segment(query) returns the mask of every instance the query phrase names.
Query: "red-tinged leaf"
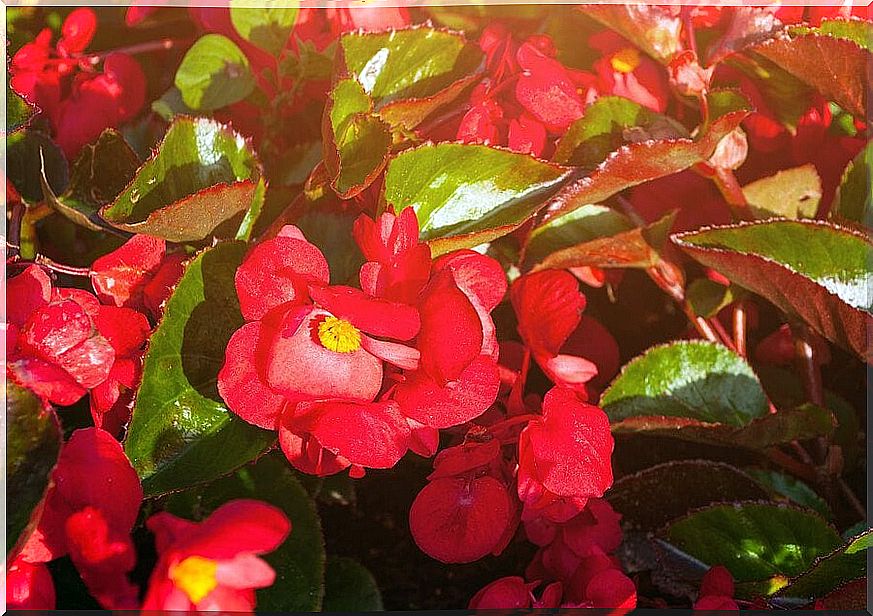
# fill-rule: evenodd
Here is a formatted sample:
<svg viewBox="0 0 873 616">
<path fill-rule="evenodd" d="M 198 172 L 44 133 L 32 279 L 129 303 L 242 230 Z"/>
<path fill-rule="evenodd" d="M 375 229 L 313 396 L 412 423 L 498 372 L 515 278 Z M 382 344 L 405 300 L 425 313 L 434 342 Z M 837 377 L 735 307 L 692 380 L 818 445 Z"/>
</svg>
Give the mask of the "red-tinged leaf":
<svg viewBox="0 0 873 616">
<path fill-rule="evenodd" d="M 21 387 L 7 377 L 6 386 L 6 433 L 8 448 L 6 455 L 6 487 L 9 506 L 6 516 L 6 547 L 8 559 L 14 560 L 15 552 L 21 549 L 38 521 L 41 502 L 49 484 L 49 476 L 58 458 L 62 441 L 60 425 L 53 409 L 30 391 Z"/>
<path fill-rule="evenodd" d="M 873 323 L 869 293 L 870 275 L 868 260 L 872 246 L 870 239 L 860 232 L 821 221 L 800 221 L 773 220 L 710 228 L 671 236 L 674 242 L 699 262 L 720 272 L 733 282 L 762 296 L 784 311 L 805 321 L 820 335 L 856 353 L 867 362 L 873 359 L 867 340 L 867 331 Z"/>
<path fill-rule="evenodd" d="M 659 252 L 663 246 L 677 214 L 676 209 L 653 224 L 618 233 L 614 235 L 599 238 L 556 251 L 546 257 L 534 267 L 534 271 L 542 269 L 566 269 L 584 266 L 606 268 L 648 268 L 656 265 L 660 258 Z"/>
<path fill-rule="evenodd" d="M 773 175 L 752 182 L 743 186 L 743 193 L 756 218 L 769 218 L 776 216 L 794 219 L 801 218 L 814 218 L 822 195 L 821 179 L 813 164 L 805 165 L 780 171 Z"/>
<path fill-rule="evenodd" d="M 626 530 L 655 531 L 671 520 L 686 514 L 691 510 L 726 500 L 765 500 L 769 493 L 751 477 L 739 469 L 724 463 L 707 460 L 680 460 L 657 465 L 619 479 L 606 494 L 607 500 L 622 517 L 622 525 Z M 663 494 L 670 494 L 670 498 L 664 499 Z"/>
<path fill-rule="evenodd" d="M 868 183 L 873 167 L 873 142 L 868 142 L 864 149 L 852 160 L 844 171 L 833 202 L 830 209 L 830 216 L 838 220 L 844 220 L 868 226 L 873 225 L 873 197 L 870 192 Z"/>
<path fill-rule="evenodd" d="M 325 167 L 329 175 L 331 186 L 341 198 L 347 199 L 359 193 L 370 185 L 381 172 L 386 162 L 392 139 L 389 125 L 373 113 L 373 101 L 358 82 L 353 79 L 343 79 L 335 84 L 329 95 L 323 118 L 322 129 Z"/>
<path fill-rule="evenodd" d="M 379 109 L 378 115 L 386 121 L 393 127 L 411 131 L 418 126 L 435 111 L 453 102 L 482 77 L 478 73 L 459 78 L 447 86 L 428 96 L 398 100 L 390 102 Z"/>
<path fill-rule="evenodd" d="M 176 242 L 201 240 L 220 224 L 250 207 L 262 171 L 260 163 L 246 140 L 222 124 L 206 118 L 192 118 L 180 116 L 171 125 L 156 151 L 137 172 L 133 180 L 115 200 L 100 210 L 100 216 L 115 227 L 136 233 L 144 233 Z"/>
<path fill-rule="evenodd" d="M 669 62 L 677 52 L 683 49 L 682 37 L 682 23 L 677 13 L 673 12 L 670 7 L 641 4 L 629 4 L 625 5 L 590 5 L 578 8 L 587 15 L 616 31 L 655 59 L 665 64 Z"/>
<path fill-rule="evenodd" d="M 720 37 L 707 48 L 706 55 L 707 65 L 711 66 L 716 64 L 732 54 L 754 44 L 760 43 L 766 40 L 782 28 L 782 23 L 777 19 L 772 10 L 766 8 L 746 6 L 748 7 L 731 7 L 729 15 L 729 20 Z"/>
<path fill-rule="evenodd" d="M 461 248 L 470 248 L 503 236 L 517 228 L 537 212 L 569 175 L 567 168 L 513 152 L 482 145 L 443 143 L 425 145 L 399 153 L 389 161 L 385 177 L 385 201 L 399 211 L 408 206 L 415 208 L 422 239 L 429 241 L 434 257 Z"/>
<path fill-rule="evenodd" d="M 750 50 L 765 57 L 804 82 L 814 87 L 826 98 L 839 104 L 842 108 L 856 116 L 863 117 L 866 112 L 867 94 L 867 70 L 873 58 L 868 50 L 850 40 L 823 34 L 808 34 L 796 35 L 785 34 L 761 44 L 751 47 Z"/>
<path fill-rule="evenodd" d="M 696 140 L 684 139 L 671 139 L 640 142 L 624 146 L 614 152 L 590 174 L 566 185 L 548 202 L 545 220 L 550 220 L 588 204 L 599 203 L 626 189 L 646 182 L 682 171 L 698 163 L 706 161 L 714 154 L 720 141 L 737 127 L 747 115 L 747 111 L 732 111 L 713 121 L 703 135 Z"/>
</svg>

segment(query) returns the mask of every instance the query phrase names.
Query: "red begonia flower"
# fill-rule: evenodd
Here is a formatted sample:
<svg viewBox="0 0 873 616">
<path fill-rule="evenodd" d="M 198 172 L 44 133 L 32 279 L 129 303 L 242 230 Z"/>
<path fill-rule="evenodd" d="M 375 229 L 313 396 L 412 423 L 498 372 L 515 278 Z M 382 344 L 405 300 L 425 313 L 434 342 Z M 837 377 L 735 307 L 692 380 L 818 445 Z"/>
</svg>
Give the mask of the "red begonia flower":
<svg viewBox="0 0 873 616">
<path fill-rule="evenodd" d="M 739 608 L 733 599 L 734 591 L 734 584 L 733 577 L 727 569 L 719 564 L 710 568 L 702 579 L 698 598 L 693 607 L 700 610 L 738 610 Z"/>
<path fill-rule="evenodd" d="M 567 520 L 584 507 L 589 498 L 602 496 L 612 483 L 612 470 L 610 460 L 614 444 L 606 414 L 597 407 L 581 402 L 571 389 L 557 387 L 550 390 L 543 399 L 543 418 L 532 420 L 520 434 L 519 445 L 518 493 L 524 504 L 523 519 L 529 519 L 539 514 L 558 522 Z M 557 502 L 568 506 L 559 508 L 553 507 Z"/>
<path fill-rule="evenodd" d="M 483 609 L 526 609 L 531 607 L 532 599 L 532 591 L 539 583 L 526 583 L 522 577 L 512 576 L 498 579 L 479 590 L 469 602 L 468 608 L 474 610 Z"/>
<path fill-rule="evenodd" d="M 152 574 L 142 610 L 203 611 L 236 611 L 251 612 L 255 607 L 255 589 L 271 586 L 275 578 L 275 572 L 259 555 L 271 552 L 281 545 L 291 530 L 290 522 L 281 510 L 262 502 L 242 499 L 225 503 L 199 524 L 178 518 L 166 512 L 156 514 L 147 521 L 148 528 L 155 534 L 159 560 Z"/>
<path fill-rule="evenodd" d="M 461 563 L 472 562 L 490 553 L 499 553 L 505 545 L 506 530 L 513 522 L 515 506 L 505 485 L 491 475 L 475 478 L 440 478 L 429 483 L 416 497 L 409 514 L 410 530 L 417 545 L 430 556 L 445 563 Z"/>
<path fill-rule="evenodd" d="M 126 577 L 135 565 L 135 551 L 129 535 L 138 515 L 142 494 L 139 479 L 118 442 L 109 433 L 98 428 L 76 430 L 62 449 L 56 466 L 52 473 L 52 485 L 46 495 L 42 514 L 35 529 L 21 551 L 20 558 L 31 563 L 46 562 L 69 554 L 92 595 L 107 609 L 132 609 L 136 607 L 138 591 Z"/>
<path fill-rule="evenodd" d="M 7 610 L 54 610 L 56 604 L 54 584 L 50 572 L 44 563 L 28 563 L 19 557 L 9 565 L 6 574 L 6 596 Z"/>
<path fill-rule="evenodd" d="M 539 48 L 529 42 L 524 42 L 519 48 L 516 54 L 518 64 L 522 72 L 516 84 L 515 91 L 516 98 L 532 118 L 544 125 L 547 130 L 556 133 L 561 133 L 567 129 L 572 122 L 582 116 L 584 111 L 584 102 L 577 93 L 576 86 L 565 67 L 557 60 L 544 54 Z"/>
<path fill-rule="evenodd" d="M 605 30 L 590 37 L 588 41 L 590 46 L 602 53 L 602 57 L 594 62 L 594 69 L 598 77 L 597 89 L 603 94 L 610 94 L 626 98 L 660 113 L 665 112 L 670 96 L 670 92 L 665 70 L 650 58 L 644 55 L 628 41 L 611 30 Z"/>
<path fill-rule="evenodd" d="M 91 282 L 96 294 L 103 303 L 132 308 L 141 312 L 146 311 L 145 294 L 145 287 L 157 273 L 165 257 L 166 244 L 164 240 L 146 235 L 139 234 L 134 236 L 119 248 L 95 260 L 91 267 Z"/>
</svg>

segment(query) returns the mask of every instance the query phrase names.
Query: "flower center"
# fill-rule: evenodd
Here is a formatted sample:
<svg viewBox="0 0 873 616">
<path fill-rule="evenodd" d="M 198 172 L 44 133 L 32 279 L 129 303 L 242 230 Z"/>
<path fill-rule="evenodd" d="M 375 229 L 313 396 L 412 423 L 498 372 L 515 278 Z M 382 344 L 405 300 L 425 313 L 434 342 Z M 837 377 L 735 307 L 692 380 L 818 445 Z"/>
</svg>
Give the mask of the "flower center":
<svg viewBox="0 0 873 616">
<path fill-rule="evenodd" d="M 350 353 L 358 350 L 361 345 L 361 336 L 359 330 L 348 321 L 331 316 L 329 316 L 318 326 L 318 336 L 321 343 L 324 347 L 332 351 L 342 353 Z"/>
<path fill-rule="evenodd" d="M 637 49 L 632 47 L 628 47 L 620 50 L 613 55 L 610 61 L 612 68 L 616 71 L 622 73 L 629 73 L 636 69 L 640 63 L 640 55 Z"/>
<path fill-rule="evenodd" d="M 186 593 L 192 603 L 197 604 L 209 594 L 217 585 L 216 575 L 217 567 L 216 561 L 196 556 L 191 556 L 172 566 L 169 571 L 169 577 L 179 589 Z"/>
</svg>

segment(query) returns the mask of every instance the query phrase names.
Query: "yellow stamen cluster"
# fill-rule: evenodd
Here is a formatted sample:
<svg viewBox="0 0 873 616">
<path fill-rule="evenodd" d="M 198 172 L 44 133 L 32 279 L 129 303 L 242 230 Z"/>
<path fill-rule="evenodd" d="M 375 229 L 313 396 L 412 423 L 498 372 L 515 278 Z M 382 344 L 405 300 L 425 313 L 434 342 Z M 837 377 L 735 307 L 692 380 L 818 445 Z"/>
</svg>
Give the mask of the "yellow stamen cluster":
<svg viewBox="0 0 873 616">
<path fill-rule="evenodd" d="M 358 350 L 361 345 L 361 335 L 358 329 L 356 328 L 348 321 L 330 316 L 318 325 L 318 336 L 321 343 L 324 347 L 332 351 L 340 353 L 350 353 Z"/>
<path fill-rule="evenodd" d="M 170 567 L 169 577 L 178 588 L 187 594 L 192 603 L 197 604 L 209 594 L 218 585 L 216 578 L 217 565 L 216 561 L 197 556 L 191 556 Z"/>
<path fill-rule="evenodd" d="M 615 71 L 622 73 L 629 73 L 635 70 L 639 65 L 641 60 L 639 51 L 631 46 L 620 50 L 613 55 L 610 60 L 610 64 Z"/>
</svg>

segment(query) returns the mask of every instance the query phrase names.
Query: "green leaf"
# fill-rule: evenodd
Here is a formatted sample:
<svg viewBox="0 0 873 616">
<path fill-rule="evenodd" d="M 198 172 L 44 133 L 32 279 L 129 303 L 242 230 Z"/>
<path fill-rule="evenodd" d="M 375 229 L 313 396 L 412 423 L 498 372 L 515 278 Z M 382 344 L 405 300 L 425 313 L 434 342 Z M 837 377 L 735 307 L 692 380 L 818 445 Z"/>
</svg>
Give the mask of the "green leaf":
<svg viewBox="0 0 873 616">
<path fill-rule="evenodd" d="M 873 24 L 865 20 L 859 19 L 823 19 L 818 27 L 800 26 L 793 26 L 789 31 L 794 35 L 819 34 L 852 41 L 861 47 L 869 51 L 873 51 Z"/>
<path fill-rule="evenodd" d="M 311 612 L 320 610 L 324 593 L 325 551 L 320 519 L 311 498 L 281 455 L 265 455 L 253 464 L 243 467 L 233 474 L 206 485 L 172 495 L 167 502 L 167 509 L 175 515 L 201 520 L 223 504 L 234 499 L 245 498 L 264 501 L 283 510 L 291 522 L 292 530 L 285 542 L 275 551 L 263 556 L 276 572 L 276 581 L 270 586 L 256 591 L 258 610 L 278 612 Z"/>
<path fill-rule="evenodd" d="M 6 376 L 6 439 L 7 444 L 5 473 L 6 481 L 6 491 L 9 507 L 6 513 L 7 560 L 14 559 L 14 553 L 22 548 L 28 536 L 38 521 L 34 514 L 48 487 L 50 473 L 56 464 L 62 443 L 61 429 L 57 418 L 52 408 L 44 403 L 32 392 L 16 384 Z"/>
<path fill-rule="evenodd" d="M 850 539 L 828 554 L 820 556 L 804 571 L 795 577 L 783 588 L 776 593 L 775 599 L 800 599 L 807 602 L 825 595 L 851 581 L 863 577 L 866 573 L 866 554 L 862 551 L 871 546 L 873 531 L 867 530 Z"/>
<path fill-rule="evenodd" d="M 623 367 L 621 373 L 610 385 L 601 398 L 601 405 L 612 423 L 632 417 L 651 416 L 679 417 L 742 427 L 767 413 L 768 407 L 763 389 L 755 373 L 742 357 L 719 344 L 701 341 L 680 341 L 652 348 Z"/>
<path fill-rule="evenodd" d="M 231 336 L 243 323 L 234 284 L 235 272 L 245 253 L 245 244 L 230 241 L 202 252 L 189 263 L 181 280 L 166 305 L 163 318 L 152 336 L 144 359 L 143 376 L 125 441 L 125 451 L 142 480 L 145 495 L 153 496 L 207 482 L 228 473 L 254 458 L 274 442 L 275 435 L 244 422 L 227 409 L 217 391 L 216 377 L 225 359 L 225 349 Z"/>
<path fill-rule="evenodd" d="M 323 611 L 330 612 L 361 612 L 384 611 L 381 595 L 375 580 L 369 570 L 355 560 L 347 557 L 332 557 L 328 557 L 325 578 L 325 591 Z"/>
<path fill-rule="evenodd" d="M 331 186 L 341 198 L 347 199 L 359 193 L 370 185 L 381 172 L 385 165 L 392 141 L 390 126 L 372 112 L 373 102 L 359 83 L 353 79 L 343 79 L 336 83 L 330 93 L 324 114 L 323 131 L 324 161 L 331 180 Z"/>
<path fill-rule="evenodd" d="M 634 225 L 624 215 L 609 207 L 595 204 L 587 204 L 565 215 L 551 219 L 548 223 L 534 229 L 528 237 L 525 253 L 525 263 L 528 267 L 541 262 L 551 254 L 578 244 L 592 241 L 598 238 L 614 236 L 633 229 Z"/>
<path fill-rule="evenodd" d="M 206 34 L 195 42 L 185 55 L 176 73 L 174 83 L 181 93 L 183 103 L 193 110 L 208 111 L 222 108 L 245 99 L 254 90 L 256 83 L 255 78 L 251 71 L 247 57 L 231 39 L 219 34 Z"/>
<path fill-rule="evenodd" d="M 558 250 L 544 258 L 534 269 L 566 269 L 574 267 L 586 266 L 604 268 L 639 268 L 644 269 L 652 267 L 660 261 L 659 252 L 663 246 L 671 229 L 678 210 L 674 210 L 659 220 L 645 227 L 637 227 L 606 237 L 602 237 Z"/>
<path fill-rule="evenodd" d="M 432 95 L 392 101 L 379 108 L 378 115 L 393 127 L 408 131 L 412 131 L 433 113 L 439 109 L 453 102 L 482 78 L 479 73 L 462 77 L 434 93 Z"/>
<path fill-rule="evenodd" d="M 42 171 L 44 167 L 48 183 L 56 194 L 65 191 L 69 181 L 69 170 L 65 156 L 58 146 L 45 134 L 29 129 L 18 131 L 8 136 L 6 143 L 6 171 L 8 179 L 26 201 L 34 203 L 42 199 Z"/>
<path fill-rule="evenodd" d="M 751 50 L 773 62 L 805 83 L 815 88 L 828 100 L 832 100 L 855 116 L 864 117 L 867 102 L 866 69 L 873 58 L 868 50 L 851 40 L 823 34 L 810 33 L 775 37 L 760 45 L 754 46 Z"/>
<path fill-rule="evenodd" d="M 815 513 L 784 505 L 755 502 L 743 502 L 716 505 L 700 510 L 670 524 L 662 533 L 662 537 L 675 547 L 710 566 L 718 564 L 727 567 L 738 583 L 738 594 L 746 596 L 744 583 L 755 583 L 754 588 L 770 594 L 785 584 L 788 578 L 798 575 L 808 569 L 816 558 L 833 550 L 841 541 L 837 532 Z"/>
<path fill-rule="evenodd" d="M 673 241 L 699 262 L 720 272 L 733 282 L 767 299 L 784 311 L 805 321 L 820 335 L 855 352 L 865 360 L 873 359 L 873 353 L 867 343 L 867 332 L 873 321 L 871 314 L 870 273 L 869 258 L 873 244 L 861 233 L 822 221 L 798 221 L 775 220 L 716 227 L 673 235 Z"/>
<path fill-rule="evenodd" d="M 173 86 L 166 91 L 161 97 L 152 102 L 151 109 L 161 117 L 168 122 L 172 121 L 176 115 L 197 115 L 196 111 L 190 108 L 184 103 L 181 93 L 177 87 Z"/>
<path fill-rule="evenodd" d="M 573 123 L 557 143 L 555 154 L 552 159 L 557 162 L 589 169 L 595 167 L 605 159 L 607 155 L 626 143 L 651 139 L 686 137 L 688 133 L 682 125 L 668 117 L 654 112 L 628 99 L 616 96 L 605 96 L 598 99 L 585 109 L 584 115 Z"/>
<path fill-rule="evenodd" d="M 6 97 L 6 119 L 5 130 L 7 134 L 12 133 L 27 126 L 35 115 L 41 110 L 30 103 L 11 88 L 9 76 L 7 72 Z"/>
<path fill-rule="evenodd" d="M 656 465 L 631 475 L 626 475 L 617 480 L 605 497 L 622 517 L 623 529 L 648 532 L 657 530 L 670 521 L 685 515 L 691 510 L 727 500 L 755 500 L 767 498 L 767 492 L 752 477 L 740 470 L 725 463 L 706 460 L 679 460 Z"/>
<path fill-rule="evenodd" d="M 773 493 L 784 497 L 799 505 L 812 509 L 824 517 L 828 519 L 831 515 L 826 502 L 811 488 L 805 483 L 793 477 L 778 471 L 761 469 L 750 469 L 746 472 Z"/>
<path fill-rule="evenodd" d="M 699 278 L 692 281 L 686 289 L 686 298 L 694 314 L 708 318 L 714 316 L 722 309 L 737 299 L 734 287 L 728 287 L 706 278 Z"/>
<path fill-rule="evenodd" d="M 245 0 L 230 0 L 230 18 L 235 29 L 242 38 L 277 57 L 286 44 L 295 25 L 298 13 L 298 7 L 295 2 L 285 3 L 291 5 L 286 7 L 262 6 L 258 8 L 249 8 L 260 4 Z"/>
<path fill-rule="evenodd" d="M 468 45 L 462 34 L 425 26 L 416 26 L 388 32 L 369 33 L 361 31 L 346 33 L 339 39 L 343 62 L 349 73 L 379 105 L 395 100 L 432 96 L 475 69 L 481 61 L 481 53 L 476 46 Z"/>
<path fill-rule="evenodd" d="M 870 179 L 873 175 L 873 142 L 869 142 L 849 164 L 844 171 L 832 205 L 830 213 L 831 217 L 868 226 L 873 226 L 873 195 L 870 188 Z"/>
<path fill-rule="evenodd" d="M 178 117 L 171 125 L 156 151 L 137 172 L 133 180 L 114 201 L 100 210 L 101 217 L 117 228 L 136 233 L 144 233 L 177 242 L 193 241 L 203 239 L 220 224 L 250 207 L 258 181 L 262 173 L 260 164 L 248 141 L 222 124 L 205 118 Z"/>
<path fill-rule="evenodd" d="M 545 222 L 588 204 L 605 202 L 610 197 L 628 188 L 682 171 L 696 164 L 707 161 L 711 158 L 721 140 L 737 127 L 749 112 L 745 111 L 733 111 L 715 119 L 697 140 L 683 139 L 665 139 L 633 143 L 623 146 L 614 152 L 592 172 L 566 185 L 550 200 L 546 209 Z"/>
<path fill-rule="evenodd" d="M 389 161 L 385 177 L 385 200 L 399 211 L 410 205 L 416 210 L 422 238 L 430 243 L 435 255 L 466 247 L 471 247 L 493 240 L 514 230 L 536 213 L 568 176 L 569 172 L 566 168 L 524 155 L 482 145 L 445 143 L 428 144 L 401 152 Z"/>
<path fill-rule="evenodd" d="M 822 194 L 821 180 L 814 165 L 809 164 L 780 171 L 773 175 L 752 182 L 743 187 L 743 193 L 756 218 L 763 219 L 775 216 L 793 219 L 815 217 Z"/>
</svg>

